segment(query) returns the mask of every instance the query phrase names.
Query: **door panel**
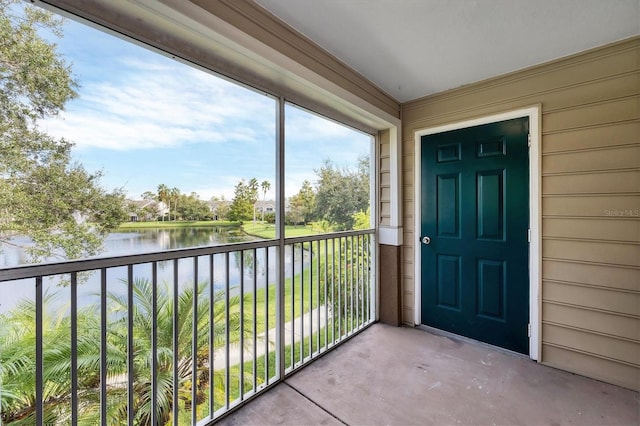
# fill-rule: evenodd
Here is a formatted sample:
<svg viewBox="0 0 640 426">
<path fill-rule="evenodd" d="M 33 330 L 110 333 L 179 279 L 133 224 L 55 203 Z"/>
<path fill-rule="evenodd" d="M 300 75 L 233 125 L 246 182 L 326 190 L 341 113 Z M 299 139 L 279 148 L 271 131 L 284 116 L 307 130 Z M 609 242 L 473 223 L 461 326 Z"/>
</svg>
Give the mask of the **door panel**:
<svg viewBox="0 0 640 426">
<path fill-rule="evenodd" d="M 528 119 L 521 118 L 422 137 L 421 211 L 422 217 L 421 235 L 430 237 L 430 244 L 421 244 L 422 276 L 422 323 L 524 353 L 529 353 L 527 330 L 529 314 L 528 234 L 529 212 L 528 149 L 527 145 Z"/>
</svg>

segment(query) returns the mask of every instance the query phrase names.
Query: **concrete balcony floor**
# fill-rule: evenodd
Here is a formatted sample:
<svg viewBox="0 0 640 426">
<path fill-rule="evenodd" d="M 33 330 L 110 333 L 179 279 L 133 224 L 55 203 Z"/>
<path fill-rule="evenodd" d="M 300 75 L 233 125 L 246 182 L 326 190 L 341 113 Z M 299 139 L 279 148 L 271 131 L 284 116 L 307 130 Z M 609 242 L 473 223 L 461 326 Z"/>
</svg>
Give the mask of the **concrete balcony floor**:
<svg viewBox="0 0 640 426">
<path fill-rule="evenodd" d="M 482 344 L 464 339 L 442 335 L 419 329 L 400 328 L 376 324 L 276 386 L 221 421 L 222 425 L 275 424 L 306 425 L 318 424 L 381 425 L 563 425 L 639 425 L 640 401 L 636 392 L 538 364 L 526 358 Z"/>
</svg>

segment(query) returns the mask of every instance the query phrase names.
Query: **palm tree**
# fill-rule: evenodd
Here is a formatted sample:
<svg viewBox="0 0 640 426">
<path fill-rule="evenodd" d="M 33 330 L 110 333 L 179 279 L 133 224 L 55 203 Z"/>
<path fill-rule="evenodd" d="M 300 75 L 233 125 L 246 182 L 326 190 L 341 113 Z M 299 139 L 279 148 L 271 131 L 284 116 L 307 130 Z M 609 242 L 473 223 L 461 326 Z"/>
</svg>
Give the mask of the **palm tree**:
<svg viewBox="0 0 640 426">
<path fill-rule="evenodd" d="M 177 206 L 180 195 L 180 190 L 176 187 L 174 187 L 169 190 L 169 197 L 174 203 L 174 221 L 177 220 Z"/>
<path fill-rule="evenodd" d="M 158 201 L 163 203 L 167 202 L 169 203 L 168 208 L 169 206 L 169 216 L 170 214 L 170 191 L 167 185 L 163 184 L 160 184 L 157 189 L 157 194 Z M 164 222 L 164 212 L 162 212 L 162 219 Z"/>
<path fill-rule="evenodd" d="M 20 425 L 35 424 L 36 401 L 35 358 L 35 304 L 31 301 L 22 301 L 12 310 L 0 316 L 2 324 L 0 338 L 0 378 L 2 385 L 1 400 L 1 423 L 5 424 Z M 44 394 L 43 400 L 45 420 L 45 424 L 52 424 L 68 422 L 70 418 L 71 359 L 70 352 L 71 331 L 70 318 L 67 312 L 68 306 L 63 306 L 52 312 L 44 310 L 42 323 L 43 333 L 43 372 Z M 94 306 L 78 310 L 78 338 L 77 343 L 79 416 L 84 419 L 91 415 L 93 401 L 100 400 L 98 391 L 100 358 L 99 349 L 94 342 L 99 341 L 100 332 L 99 317 Z M 46 294 L 44 301 L 45 306 L 55 302 L 56 294 Z M 113 347 L 108 347 L 107 358 L 114 356 Z"/>
<path fill-rule="evenodd" d="M 266 192 L 270 191 L 271 186 L 270 182 L 266 180 L 265 180 L 261 182 L 261 187 L 263 194 L 263 198 L 262 217 L 262 222 L 264 222 L 265 208 L 264 204 L 266 196 Z"/>
<path fill-rule="evenodd" d="M 0 378 L 2 385 L 0 400 L 2 424 L 35 424 L 35 307 L 32 301 L 24 301 L 8 313 L 0 315 L 0 320 L 6 326 L 0 327 Z M 224 293 L 214 293 L 213 320 L 209 319 L 209 302 L 206 282 L 197 285 L 198 311 L 196 324 L 197 354 L 191 354 L 193 330 L 192 311 L 194 296 L 194 285 L 188 285 L 178 293 L 178 371 L 178 396 L 186 405 L 205 402 L 209 386 L 209 333 L 211 324 L 214 348 L 225 347 L 226 317 Z M 43 321 L 45 423 L 51 424 L 70 421 L 71 384 L 70 323 L 66 305 L 52 314 L 45 313 Z M 136 424 L 151 424 L 151 373 L 152 284 L 148 278 L 136 278 L 132 284 L 134 298 L 133 321 L 134 345 L 134 411 Z M 108 294 L 110 320 L 107 331 L 107 376 L 108 386 L 107 409 L 109 422 L 118 424 L 127 419 L 127 299 L 121 288 Z M 100 341 L 99 308 L 95 305 L 78 310 L 78 378 L 79 418 L 83 424 L 99 424 L 100 347 L 95 343 Z M 157 335 L 156 350 L 157 408 L 156 415 L 159 424 L 167 424 L 171 419 L 173 409 L 173 297 L 166 284 L 157 289 Z M 229 298 L 229 343 L 240 341 L 240 295 Z M 225 392 L 224 371 L 215 373 L 214 393 L 220 401 Z M 197 382 L 197 401 L 191 401 L 191 372 L 194 361 L 200 373 Z M 252 341 L 250 327 L 245 328 L 245 342 Z M 45 306 L 56 296 L 46 295 Z M 251 321 L 250 312 L 246 309 L 245 321 Z"/>
<path fill-rule="evenodd" d="M 191 284 L 181 290 L 178 296 L 178 344 L 177 348 L 178 366 L 178 381 L 177 386 L 179 398 L 185 405 L 200 404 L 205 401 L 209 386 L 209 326 L 213 326 L 214 348 L 224 347 L 226 332 L 224 292 L 214 294 L 214 317 L 210 322 L 209 315 L 209 298 L 207 294 L 207 283 L 200 283 L 197 288 L 198 308 L 196 325 L 197 353 L 192 354 L 194 288 Z M 151 369 L 152 351 L 150 338 L 152 330 L 152 283 L 146 278 L 138 278 L 133 281 L 134 303 L 134 316 L 133 323 L 135 340 L 134 357 L 134 384 L 136 423 L 150 424 L 152 404 L 151 383 L 152 373 Z M 173 302 L 168 285 L 158 287 L 156 316 L 157 320 L 157 409 L 156 416 L 160 424 L 165 424 L 170 421 L 174 409 L 172 397 L 174 388 L 173 379 Z M 122 354 L 126 357 L 126 350 L 123 346 L 127 336 L 126 318 L 127 308 L 127 299 L 119 292 L 108 295 L 113 314 L 122 318 L 110 326 L 110 335 L 122 348 Z M 240 310 L 240 296 L 234 296 L 229 298 L 229 329 L 230 343 L 239 341 L 241 327 Z M 197 400 L 191 402 L 192 366 L 195 361 L 199 373 L 197 383 Z M 120 408 L 114 411 L 113 421 L 119 422 L 126 419 L 127 402 L 123 395 Z M 216 395 L 224 394 L 225 380 L 216 380 L 214 387 Z M 245 330 L 246 342 L 250 340 L 250 330 Z M 245 321 L 251 321 L 246 312 Z"/>
</svg>

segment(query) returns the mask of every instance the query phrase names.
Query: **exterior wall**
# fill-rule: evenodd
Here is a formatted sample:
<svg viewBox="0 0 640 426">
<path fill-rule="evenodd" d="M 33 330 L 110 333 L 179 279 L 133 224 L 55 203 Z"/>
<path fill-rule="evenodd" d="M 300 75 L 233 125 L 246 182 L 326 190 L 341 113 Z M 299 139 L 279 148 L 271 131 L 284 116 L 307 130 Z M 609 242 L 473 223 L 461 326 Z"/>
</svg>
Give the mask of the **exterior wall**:
<svg viewBox="0 0 640 426">
<path fill-rule="evenodd" d="M 403 104 L 403 189 L 405 234 L 402 250 L 402 275 L 403 323 L 414 324 L 414 202 L 419 202 L 414 195 L 414 134 L 418 130 L 540 104 L 541 108 L 542 237 L 541 332 L 542 343 L 541 362 L 556 367 L 637 390 L 640 386 L 640 219 L 638 214 L 640 207 L 640 37 L 628 40 L 511 74 Z"/>
</svg>

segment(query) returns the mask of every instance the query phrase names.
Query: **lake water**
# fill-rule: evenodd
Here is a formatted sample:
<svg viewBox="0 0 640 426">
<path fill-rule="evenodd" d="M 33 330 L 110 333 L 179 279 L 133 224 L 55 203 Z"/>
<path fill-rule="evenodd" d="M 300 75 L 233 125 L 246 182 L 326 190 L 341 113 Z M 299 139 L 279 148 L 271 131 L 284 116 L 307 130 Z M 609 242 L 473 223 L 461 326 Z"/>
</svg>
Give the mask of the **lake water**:
<svg viewBox="0 0 640 426">
<path fill-rule="evenodd" d="M 181 248 L 209 246 L 258 240 L 258 238 L 243 233 L 239 227 L 197 227 L 193 228 L 159 228 L 131 230 L 109 234 L 105 240 L 104 251 L 97 257 L 120 256 Z M 228 275 L 231 287 L 239 284 L 241 271 L 244 271 L 245 291 L 252 291 L 254 276 L 254 260 L 252 251 L 245 251 L 243 258 L 237 251 L 229 255 L 228 266 L 224 255 L 214 255 L 214 288 L 223 290 Z M 21 299 L 34 300 L 35 295 L 34 284 L 35 280 L 21 280 L 10 282 L 0 283 L 0 313 L 5 312 L 15 306 Z M 198 276 L 194 277 L 193 259 L 181 259 L 178 264 L 178 281 L 180 286 L 192 286 L 195 278 L 199 282 L 209 279 L 210 261 L 208 256 L 198 258 Z M 276 255 L 275 248 L 270 248 L 268 265 L 265 258 L 266 249 L 258 250 L 255 257 L 255 280 L 258 287 L 264 286 L 268 282 L 274 282 L 276 275 Z M 100 279 L 98 273 L 94 273 L 85 278 L 79 288 L 79 305 L 97 303 Z M 28 259 L 22 248 L 5 244 L 0 246 L 0 268 L 19 265 L 28 263 Z M 107 271 L 108 290 L 126 294 L 127 267 L 111 268 Z M 45 280 L 45 292 L 56 293 L 58 302 L 51 302 L 55 307 L 69 300 L 69 288 L 59 285 L 61 277 Z M 158 282 L 162 285 L 173 283 L 174 271 L 173 262 L 158 262 Z M 133 274 L 135 278 L 149 278 L 151 274 L 151 264 L 134 265 Z M 285 274 L 289 275 L 293 266 L 291 259 L 290 250 L 285 250 Z M 16 237 L 11 242 L 23 246 L 29 243 L 28 239 Z M 296 259 L 295 271 L 300 271 L 300 260 Z"/>
</svg>

